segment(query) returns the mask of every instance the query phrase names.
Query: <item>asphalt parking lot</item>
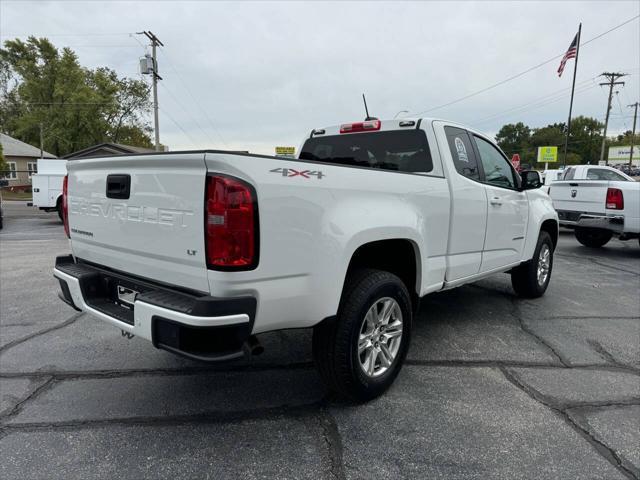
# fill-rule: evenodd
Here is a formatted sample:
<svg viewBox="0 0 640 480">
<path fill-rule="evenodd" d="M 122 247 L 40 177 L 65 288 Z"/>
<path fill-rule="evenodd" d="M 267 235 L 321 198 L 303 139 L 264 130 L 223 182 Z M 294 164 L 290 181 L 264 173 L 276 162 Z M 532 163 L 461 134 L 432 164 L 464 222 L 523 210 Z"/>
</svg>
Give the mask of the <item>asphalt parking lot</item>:
<svg viewBox="0 0 640 480">
<path fill-rule="evenodd" d="M 425 298 L 416 322 L 409 360 L 388 394 L 366 405 L 347 404 L 328 395 L 310 361 L 310 331 L 286 331 L 261 336 L 266 353 L 251 359 L 213 367 L 176 357 L 136 338 L 128 341 L 114 328 L 77 313 L 57 299 L 57 284 L 51 273 L 55 256 L 70 251 L 57 215 L 40 213 L 17 202 L 5 202 L 5 228 L 0 234 L 0 479 L 286 478 L 605 479 L 640 478 L 640 248 L 637 241 L 614 241 L 596 252 L 579 245 L 570 232 L 562 233 L 549 291 L 538 301 L 515 298 L 507 274 Z"/>
</svg>

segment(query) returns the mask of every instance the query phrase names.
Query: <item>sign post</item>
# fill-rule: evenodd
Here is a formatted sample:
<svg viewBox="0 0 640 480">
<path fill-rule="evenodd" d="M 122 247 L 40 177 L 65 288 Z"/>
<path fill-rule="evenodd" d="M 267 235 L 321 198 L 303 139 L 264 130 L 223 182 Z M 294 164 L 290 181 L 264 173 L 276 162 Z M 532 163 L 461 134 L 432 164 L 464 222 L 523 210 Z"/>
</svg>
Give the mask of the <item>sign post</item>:
<svg viewBox="0 0 640 480">
<path fill-rule="evenodd" d="M 538 163 L 545 163 L 545 170 L 549 169 L 548 168 L 548 163 L 557 163 L 558 159 L 558 146 L 541 146 L 543 147 L 538 147 L 537 160 Z"/>
</svg>

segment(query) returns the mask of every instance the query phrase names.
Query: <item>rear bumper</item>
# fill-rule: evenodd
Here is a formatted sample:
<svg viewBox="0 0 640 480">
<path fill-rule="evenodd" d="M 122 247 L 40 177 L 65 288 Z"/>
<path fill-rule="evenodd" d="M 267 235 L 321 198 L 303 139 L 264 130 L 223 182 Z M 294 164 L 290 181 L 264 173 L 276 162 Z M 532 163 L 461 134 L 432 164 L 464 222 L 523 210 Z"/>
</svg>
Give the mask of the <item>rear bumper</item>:
<svg viewBox="0 0 640 480">
<path fill-rule="evenodd" d="M 569 211 L 558 210 L 559 222 L 561 226 L 574 228 L 577 227 L 602 229 L 612 231 L 617 234 L 622 234 L 625 229 L 625 217 L 621 215 L 604 215 L 592 213 L 588 213 Z"/>
<path fill-rule="evenodd" d="M 60 282 L 61 290 L 59 297 L 76 310 L 83 311 L 126 332 L 152 341 L 155 346 L 190 358 L 209 362 L 229 360 L 243 356 L 243 346 L 251 334 L 256 313 L 256 298 L 244 297 L 220 299 L 205 295 L 186 293 L 174 288 L 168 287 L 85 263 L 76 263 L 71 255 L 57 257 L 54 275 Z M 118 294 L 119 286 L 135 292 L 134 297 L 124 301 Z"/>
</svg>

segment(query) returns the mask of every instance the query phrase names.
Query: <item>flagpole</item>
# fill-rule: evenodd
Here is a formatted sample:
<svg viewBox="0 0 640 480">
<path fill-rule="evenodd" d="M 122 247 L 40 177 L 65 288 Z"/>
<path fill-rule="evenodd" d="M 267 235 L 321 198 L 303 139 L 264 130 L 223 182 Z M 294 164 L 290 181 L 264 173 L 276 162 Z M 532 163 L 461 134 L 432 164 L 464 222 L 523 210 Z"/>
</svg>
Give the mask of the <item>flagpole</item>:
<svg viewBox="0 0 640 480">
<path fill-rule="evenodd" d="M 567 151 L 569 134 L 570 134 L 571 123 L 572 109 L 574 96 L 575 84 L 577 69 L 581 37 L 581 24 L 580 22 L 577 38 L 577 42 L 576 55 L 574 65 L 574 71 L 572 85 L 570 104 L 569 113 L 566 131 L 565 135 L 565 139 L 563 153 L 563 168 L 567 167 L 566 166 Z"/>
</svg>

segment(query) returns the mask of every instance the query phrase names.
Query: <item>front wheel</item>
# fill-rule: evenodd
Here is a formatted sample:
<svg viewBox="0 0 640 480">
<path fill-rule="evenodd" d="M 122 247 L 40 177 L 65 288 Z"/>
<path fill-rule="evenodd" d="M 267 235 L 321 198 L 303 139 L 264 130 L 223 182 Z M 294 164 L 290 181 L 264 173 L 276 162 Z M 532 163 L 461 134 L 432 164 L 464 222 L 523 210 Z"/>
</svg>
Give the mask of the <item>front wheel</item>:
<svg viewBox="0 0 640 480">
<path fill-rule="evenodd" d="M 532 259 L 522 264 L 514 269 L 511 274 L 512 285 L 516 293 L 520 296 L 527 298 L 536 298 L 542 296 L 545 292 L 550 281 L 553 264 L 553 244 L 550 236 L 547 232 L 541 231 L 535 251 Z"/>
<path fill-rule="evenodd" d="M 613 235 L 611 231 L 600 229 L 579 227 L 575 229 L 575 238 L 583 245 L 592 248 L 600 248 L 610 241 Z"/>
<path fill-rule="evenodd" d="M 410 340 L 412 317 L 411 301 L 406 286 L 398 277 L 388 272 L 364 268 L 351 274 L 347 280 L 336 320 L 326 321 L 315 327 L 313 335 L 313 357 L 322 378 L 331 390 L 357 401 L 366 401 L 381 395 L 394 381 L 400 370 L 406 356 Z"/>
</svg>

